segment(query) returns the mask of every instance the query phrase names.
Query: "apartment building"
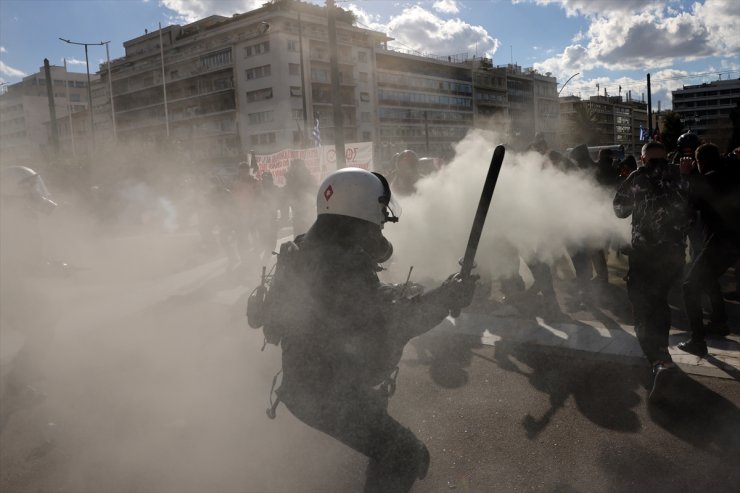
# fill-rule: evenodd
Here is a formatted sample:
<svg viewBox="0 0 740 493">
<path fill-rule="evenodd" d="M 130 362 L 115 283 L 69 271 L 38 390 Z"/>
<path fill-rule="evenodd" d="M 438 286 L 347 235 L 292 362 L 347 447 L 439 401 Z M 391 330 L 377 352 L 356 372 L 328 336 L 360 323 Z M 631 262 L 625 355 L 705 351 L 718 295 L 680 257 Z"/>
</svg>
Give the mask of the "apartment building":
<svg viewBox="0 0 740 493">
<path fill-rule="evenodd" d="M 557 131 L 560 114 L 560 109 L 558 100 L 556 79 L 548 74 L 542 74 L 531 68 L 522 69 L 519 65 L 511 64 L 500 68 L 505 68 L 506 76 L 507 99 L 509 104 L 510 130 L 510 136 L 512 144 L 522 147 L 534 140 L 536 133 L 542 133 L 551 145 L 557 141 Z"/>
<path fill-rule="evenodd" d="M 48 124 L 51 120 L 44 67 L 40 67 L 39 72 L 26 76 L 19 82 L 7 86 L 7 91 L 0 96 L 0 160 L 5 164 L 33 164 L 48 155 L 50 139 Z M 67 116 L 69 110 L 73 113 L 87 110 L 88 105 L 87 78 L 85 73 L 70 72 L 59 66 L 51 66 L 50 71 L 53 88 L 52 94 L 57 117 Z"/>
<path fill-rule="evenodd" d="M 714 142 L 723 148 L 728 145 L 732 132 L 732 122 L 729 115 L 733 110 L 737 111 L 740 100 L 740 77 L 739 79 L 721 80 L 695 85 L 685 86 L 681 89 L 672 91 L 673 110 L 681 115 L 686 130 L 690 129 L 703 139 Z"/>
<path fill-rule="evenodd" d="M 311 130 L 318 119 L 322 144 L 333 144 L 335 132 L 327 11 L 324 7 L 292 0 L 276 0 L 252 11 L 230 17 L 212 16 L 184 26 L 172 25 L 125 42 L 126 56 L 111 62 L 116 127 L 120 140 L 173 141 L 188 150 L 193 159 L 234 160 L 253 150 L 260 153 L 313 145 Z M 511 132 L 509 142 L 525 145 L 540 131 L 554 139 L 559 113 L 555 78 L 515 66 L 493 67 L 490 60 L 460 56 L 431 56 L 388 49 L 389 38 L 383 33 L 355 27 L 353 14 L 337 8 L 336 26 L 342 126 L 345 142 L 373 141 L 383 159 L 405 148 L 436 156 L 450 155 L 453 143 L 459 141 L 472 126 L 489 124 L 492 118 Z M 107 66 L 101 65 L 101 87 L 107 87 Z M 105 119 L 103 104 L 94 117 Z"/>
<path fill-rule="evenodd" d="M 624 100 L 622 96 L 592 96 L 587 101 L 575 96 L 568 96 L 559 98 L 560 112 L 559 139 L 561 148 L 568 148 L 584 143 L 589 143 L 596 146 L 607 145 L 624 145 L 625 154 L 639 155 L 641 147 L 645 143 L 640 138 L 640 128 L 648 129 L 647 116 L 647 105 L 643 102 L 631 100 Z M 576 115 L 579 107 L 590 118 L 589 122 L 576 122 Z M 584 134 L 583 123 L 596 131 L 589 135 Z M 591 142 L 586 142 L 590 138 L 595 139 Z"/>
<path fill-rule="evenodd" d="M 471 69 L 449 58 L 438 59 L 379 48 L 376 52 L 377 75 L 377 113 L 381 158 L 388 160 L 393 153 L 408 149 L 434 156 L 446 156 L 451 154 L 453 144 L 461 140 L 473 125 L 473 90 Z"/>
<path fill-rule="evenodd" d="M 162 140 L 168 137 L 192 148 L 194 158 L 212 157 L 230 159 L 245 155 L 248 151 L 267 152 L 304 145 L 317 117 L 320 121 L 322 143 L 332 143 L 334 134 L 326 9 L 312 4 L 284 0 L 267 4 L 261 8 L 231 17 L 214 16 L 183 26 L 173 25 L 125 42 L 126 56 L 111 63 L 117 129 L 120 139 Z M 337 8 L 337 39 L 345 140 L 374 139 L 374 121 L 366 115 L 372 113 L 375 104 L 371 76 L 374 72 L 374 46 L 388 39 L 384 34 L 355 27 L 350 12 Z M 106 71 L 101 68 L 101 77 L 106 78 Z"/>
</svg>

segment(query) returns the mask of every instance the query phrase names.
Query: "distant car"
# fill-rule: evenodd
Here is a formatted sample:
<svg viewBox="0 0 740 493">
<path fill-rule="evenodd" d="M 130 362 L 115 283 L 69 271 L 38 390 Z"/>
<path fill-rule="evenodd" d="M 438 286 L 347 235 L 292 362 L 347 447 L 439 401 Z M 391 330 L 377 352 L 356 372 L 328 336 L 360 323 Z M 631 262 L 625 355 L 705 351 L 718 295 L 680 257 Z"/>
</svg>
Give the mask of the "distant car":
<svg viewBox="0 0 740 493">
<path fill-rule="evenodd" d="M 597 161 L 599 153 L 602 149 L 606 149 L 611 150 L 613 154 L 613 158 L 622 161 L 625 157 L 625 150 L 623 145 L 608 145 L 604 146 L 589 146 L 588 151 L 590 156 L 593 161 Z M 568 157 L 573 149 L 573 148 L 568 148 L 565 152 Z"/>
</svg>

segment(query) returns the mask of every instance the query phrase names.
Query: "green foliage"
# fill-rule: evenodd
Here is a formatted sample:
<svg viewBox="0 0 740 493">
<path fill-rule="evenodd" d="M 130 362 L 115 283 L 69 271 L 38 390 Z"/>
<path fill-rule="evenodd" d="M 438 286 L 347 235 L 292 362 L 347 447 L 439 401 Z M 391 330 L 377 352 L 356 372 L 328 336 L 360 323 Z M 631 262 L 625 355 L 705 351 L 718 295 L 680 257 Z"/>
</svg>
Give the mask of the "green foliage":
<svg viewBox="0 0 740 493">
<path fill-rule="evenodd" d="M 590 146 L 602 144 L 600 142 L 602 135 L 599 126 L 599 120 L 596 111 L 584 104 L 579 104 L 574 106 L 575 112 L 571 114 L 574 132 L 576 133 L 578 142 L 583 142 Z"/>
<path fill-rule="evenodd" d="M 669 152 L 675 150 L 678 137 L 683 133 L 684 126 L 679 113 L 672 111 L 664 114 L 663 118 L 661 131 L 664 144 Z"/>
</svg>

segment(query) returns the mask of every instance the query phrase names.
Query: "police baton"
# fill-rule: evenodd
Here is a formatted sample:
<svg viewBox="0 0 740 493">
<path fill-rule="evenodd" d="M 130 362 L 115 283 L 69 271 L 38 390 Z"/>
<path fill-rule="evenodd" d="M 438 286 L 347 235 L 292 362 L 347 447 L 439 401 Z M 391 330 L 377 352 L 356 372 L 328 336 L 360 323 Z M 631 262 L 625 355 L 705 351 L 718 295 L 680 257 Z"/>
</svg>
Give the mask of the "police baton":
<svg viewBox="0 0 740 493">
<path fill-rule="evenodd" d="M 464 257 L 461 261 L 461 267 L 460 274 L 463 280 L 469 278 L 475 265 L 474 261 L 485 221 L 487 216 L 494 191 L 502 165 L 505 154 L 505 149 L 503 145 L 498 145 L 494 151 L 478 205 L 468 241 Z M 460 308 L 455 308 L 451 313 L 454 318 L 460 315 Z"/>
</svg>

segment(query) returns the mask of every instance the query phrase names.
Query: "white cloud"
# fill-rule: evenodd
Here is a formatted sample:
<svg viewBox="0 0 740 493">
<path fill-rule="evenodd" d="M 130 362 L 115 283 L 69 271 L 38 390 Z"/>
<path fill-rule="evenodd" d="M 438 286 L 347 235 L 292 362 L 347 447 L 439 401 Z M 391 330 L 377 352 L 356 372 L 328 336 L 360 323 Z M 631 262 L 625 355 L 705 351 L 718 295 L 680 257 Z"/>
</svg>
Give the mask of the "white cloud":
<svg viewBox="0 0 740 493">
<path fill-rule="evenodd" d="M 596 84 L 599 84 L 599 95 L 604 95 L 604 88 L 610 96 L 619 95 L 619 87 L 623 88 L 621 94 L 625 99 L 629 90 L 633 100 L 639 100 L 644 96 L 647 102 L 647 84 L 645 78 L 637 79 L 630 77 L 613 77 L 603 76 L 588 79 L 574 78 L 564 89 L 562 95 L 578 95 L 584 99 L 597 94 Z M 662 109 L 667 109 L 672 103 L 672 91 L 680 88 L 684 85 L 697 84 L 718 79 L 716 75 L 712 75 L 697 77 L 690 77 L 689 71 L 672 69 L 664 69 L 651 74 L 651 87 L 653 107 L 657 111 L 658 101 L 662 101 Z M 711 68 L 709 72 L 715 72 Z"/>
<path fill-rule="evenodd" d="M 6 53 L 7 51 L 5 47 L 4 46 L 0 46 L 0 53 Z"/>
<path fill-rule="evenodd" d="M 27 75 L 27 74 L 20 70 L 12 67 L 6 64 L 0 59 L 0 73 L 9 77 L 23 77 Z"/>
<path fill-rule="evenodd" d="M 357 25 L 364 28 L 382 32 L 387 31 L 387 21 L 384 21 L 380 15 L 369 13 L 357 5 L 351 3 L 342 6 L 344 8 L 352 11 L 355 16 Z"/>
<path fill-rule="evenodd" d="M 610 69 L 668 68 L 678 59 L 689 61 L 708 56 L 736 56 L 740 50 L 740 40 L 736 28 L 740 23 L 740 9 L 733 9 L 733 0 L 706 0 L 704 4 L 694 3 L 691 12 L 676 12 L 672 14 L 658 9 L 631 14 L 617 13 L 592 18 L 589 28 L 581 40 L 567 47 L 559 54 L 535 65 L 539 70 L 552 72 L 561 76 L 598 67 Z"/>
<path fill-rule="evenodd" d="M 456 0 L 436 0 L 433 4 L 433 9 L 441 13 L 451 14 L 455 14 L 459 12 L 459 8 L 457 4 Z"/>
<path fill-rule="evenodd" d="M 387 25 L 387 31 L 389 35 L 397 40 L 401 47 L 424 53 L 447 55 L 466 52 L 472 55 L 477 52 L 479 56 L 493 56 L 500 44 L 499 40 L 491 36 L 485 28 L 467 23 L 459 18 L 444 20 L 418 5 L 404 9 L 399 15 L 391 18 Z"/>
<path fill-rule="evenodd" d="M 695 15 L 703 20 L 704 25 L 706 26 L 711 44 L 719 46 L 724 51 L 737 53 L 740 49 L 740 35 L 737 28 L 740 24 L 740 10 L 736 0 L 707 0 L 702 4 L 695 4 L 694 9 Z"/>
<path fill-rule="evenodd" d="M 83 60 L 77 59 L 73 57 L 71 58 L 66 58 L 66 61 L 68 65 L 84 65 L 86 64 L 85 60 Z M 64 57 L 63 56 L 62 61 L 64 61 Z"/>
<path fill-rule="evenodd" d="M 265 0 L 160 0 L 160 4 L 169 9 L 175 12 L 186 22 L 192 22 L 213 15 L 219 15 L 230 16 L 236 13 L 243 13 L 262 6 Z"/>
<path fill-rule="evenodd" d="M 477 53 L 481 56 L 493 56 L 499 45 L 499 41 L 491 36 L 483 26 L 470 24 L 458 18 L 452 19 L 442 19 L 430 11 L 418 5 L 406 8 L 398 15 L 384 19 L 379 16 L 369 14 L 357 5 L 351 3 L 340 5 L 344 8 L 352 10 L 357 16 L 358 25 L 367 28 L 384 32 L 397 39 L 401 47 L 421 52 L 447 55 L 465 52 L 472 54 Z M 160 0 L 161 4 L 175 13 L 181 21 L 190 22 L 215 14 L 228 16 L 261 7 L 265 0 Z M 432 6 L 440 12 L 451 14 L 460 11 L 456 0 L 436 0 Z"/>
<path fill-rule="evenodd" d="M 565 10 L 568 16 L 574 16 L 579 14 L 586 15 L 602 15 L 614 12 L 639 12 L 645 10 L 649 10 L 662 9 L 670 0 L 654 0 L 647 2 L 644 0 L 511 0 L 515 3 L 535 3 L 539 5 L 558 5 Z"/>
</svg>

